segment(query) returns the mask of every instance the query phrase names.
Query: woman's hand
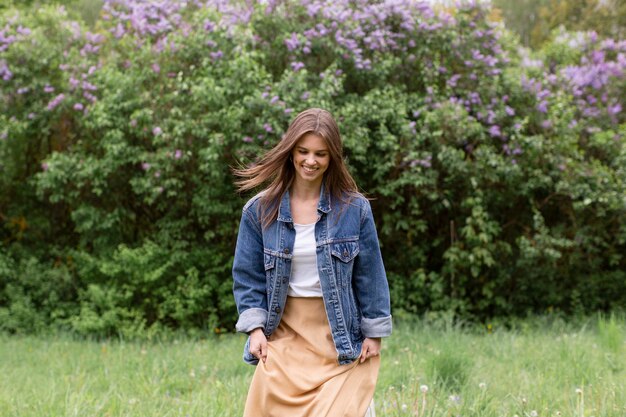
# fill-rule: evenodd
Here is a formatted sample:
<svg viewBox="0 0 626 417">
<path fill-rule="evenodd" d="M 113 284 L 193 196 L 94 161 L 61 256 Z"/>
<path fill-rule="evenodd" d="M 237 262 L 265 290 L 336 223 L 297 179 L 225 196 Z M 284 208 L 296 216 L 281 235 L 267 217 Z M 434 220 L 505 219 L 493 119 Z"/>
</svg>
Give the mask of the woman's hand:
<svg viewBox="0 0 626 417">
<path fill-rule="evenodd" d="M 381 338 L 365 338 L 362 345 L 362 350 L 360 359 L 360 363 L 362 363 L 366 360 L 372 357 L 380 355 L 381 343 Z"/>
<path fill-rule="evenodd" d="M 250 334 L 250 343 L 249 348 L 251 354 L 261 360 L 265 363 L 267 356 L 267 339 L 262 329 L 258 328 L 253 330 Z"/>
</svg>

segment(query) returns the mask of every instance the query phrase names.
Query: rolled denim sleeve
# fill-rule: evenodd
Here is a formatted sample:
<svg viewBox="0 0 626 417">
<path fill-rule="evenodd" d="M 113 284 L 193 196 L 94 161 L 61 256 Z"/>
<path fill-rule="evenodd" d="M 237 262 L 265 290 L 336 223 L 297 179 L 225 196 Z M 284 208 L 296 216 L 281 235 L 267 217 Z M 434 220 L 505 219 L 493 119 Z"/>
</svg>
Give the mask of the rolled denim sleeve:
<svg viewBox="0 0 626 417">
<path fill-rule="evenodd" d="M 247 333 L 257 328 L 265 328 L 268 315 L 268 311 L 266 295 L 266 281 L 263 257 L 263 243 L 260 223 L 255 219 L 250 210 L 244 207 L 238 233 L 233 266 L 233 291 L 239 316 L 236 326 L 236 331 Z"/>
<path fill-rule="evenodd" d="M 388 283 L 381 253 L 373 216 L 369 202 L 364 198 L 361 210 L 361 221 L 359 241 L 359 253 L 355 259 L 353 274 L 356 295 L 358 299 L 363 317 L 362 316 L 361 328 L 363 335 L 370 338 L 390 336 L 392 329 L 392 319 L 390 309 L 390 299 Z"/>
</svg>

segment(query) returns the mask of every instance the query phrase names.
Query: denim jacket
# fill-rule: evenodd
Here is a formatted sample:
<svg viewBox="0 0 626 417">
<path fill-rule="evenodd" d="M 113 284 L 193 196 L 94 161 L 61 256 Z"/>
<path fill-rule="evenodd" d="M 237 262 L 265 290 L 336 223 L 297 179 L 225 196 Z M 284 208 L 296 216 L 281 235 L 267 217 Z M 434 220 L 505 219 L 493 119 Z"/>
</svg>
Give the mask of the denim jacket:
<svg viewBox="0 0 626 417">
<path fill-rule="evenodd" d="M 359 357 L 363 339 L 390 336 L 392 328 L 389 289 L 369 200 L 358 194 L 351 196 L 350 203 L 346 204 L 330 196 L 322 184 L 318 207 L 318 219 L 315 226 L 317 263 L 324 303 L 340 365 L 351 363 Z M 247 333 L 261 327 L 268 338 L 278 326 L 286 303 L 295 233 L 290 207 L 289 191 L 281 199 L 277 219 L 266 228 L 262 228 L 259 213 L 260 194 L 249 200 L 243 209 L 236 246 L 233 268 L 233 290 L 239 315 L 236 327 L 237 331 Z M 259 360 L 249 352 L 249 337 L 244 349 L 243 360 L 256 366 Z"/>
</svg>

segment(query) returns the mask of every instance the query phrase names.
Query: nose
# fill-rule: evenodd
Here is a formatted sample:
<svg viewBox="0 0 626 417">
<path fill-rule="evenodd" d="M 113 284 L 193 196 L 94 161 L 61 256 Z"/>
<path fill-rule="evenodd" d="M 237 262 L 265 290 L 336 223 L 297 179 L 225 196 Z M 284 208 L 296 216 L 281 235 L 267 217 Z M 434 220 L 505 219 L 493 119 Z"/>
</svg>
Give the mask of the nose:
<svg viewBox="0 0 626 417">
<path fill-rule="evenodd" d="M 315 159 L 314 155 L 310 154 L 312 155 L 308 155 L 306 159 L 306 163 L 310 165 L 315 165 L 316 162 Z"/>
</svg>

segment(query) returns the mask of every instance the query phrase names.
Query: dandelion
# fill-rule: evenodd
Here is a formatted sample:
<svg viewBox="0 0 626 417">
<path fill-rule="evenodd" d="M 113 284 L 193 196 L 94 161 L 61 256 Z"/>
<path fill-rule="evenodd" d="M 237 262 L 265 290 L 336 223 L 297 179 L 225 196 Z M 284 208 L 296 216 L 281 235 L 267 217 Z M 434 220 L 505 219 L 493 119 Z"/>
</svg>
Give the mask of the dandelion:
<svg viewBox="0 0 626 417">
<path fill-rule="evenodd" d="M 420 387 L 420 391 L 423 393 L 427 393 L 429 388 L 428 387 L 427 385 L 421 385 Z"/>
<path fill-rule="evenodd" d="M 482 383 L 479 383 L 479 387 L 481 390 L 485 390 L 487 386 L 488 385 L 484 382 L 480 382 Z"/>
<path fill-rule="evenodd" d="M 530 417 L 538 417 L 538 414 L 536 410 L 531 410 L 530 415 Z"/>
</svg>

